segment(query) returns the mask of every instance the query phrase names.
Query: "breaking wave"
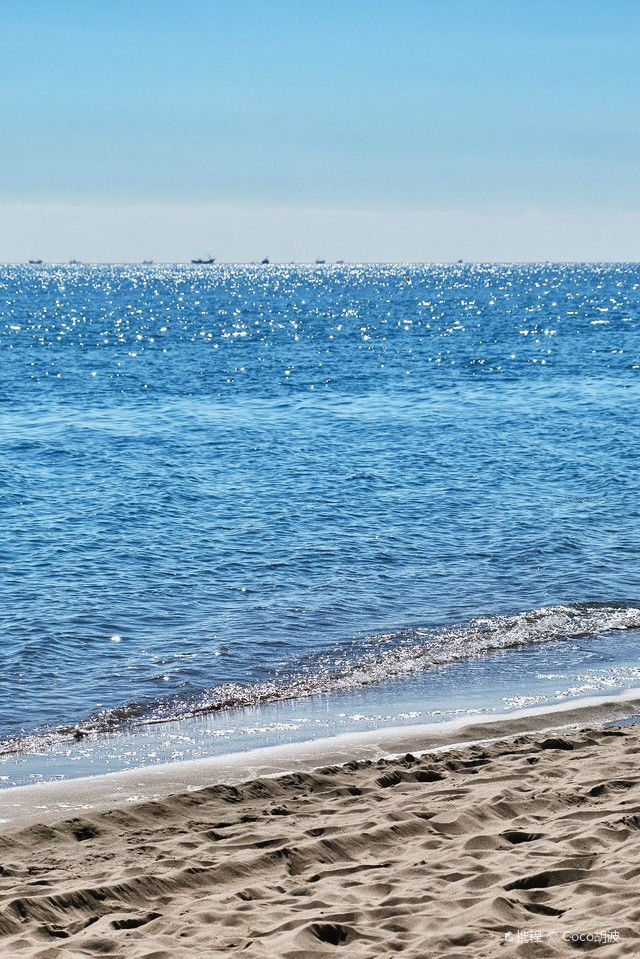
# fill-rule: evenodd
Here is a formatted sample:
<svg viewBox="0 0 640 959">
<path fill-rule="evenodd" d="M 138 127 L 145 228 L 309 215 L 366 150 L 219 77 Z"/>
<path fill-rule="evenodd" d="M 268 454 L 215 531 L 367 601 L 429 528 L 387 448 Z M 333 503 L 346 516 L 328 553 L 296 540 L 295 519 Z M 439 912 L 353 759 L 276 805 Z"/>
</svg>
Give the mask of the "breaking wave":
<svg viewBox="0 0 640 959">
<path fill-rule="evenodd" d="M 351 643 L 338 653 L 318 655 L 294 662 L 271 679 L 254 683 L 228 683 L 211 688 L 188 700 L 172 699 L 151 705 L 135 703 L 97 713 L 79 725 L 61 727 L 0 744 L 0 754 L 44 747 L 62 739 L 79 739 L 105 732 L 113 732 L 134 726 L 173 721 L 223 711 L 357 689 L 418 674 L 462 660 L 534 644 L 640 629 L 640 606 L 624 603 L 580 603 L 539 608 L 511 615 L 492 615 L 475 618 L 465 623 L 442 628 L 416 627 L 371 636 L 357 643 Z"/>
</svg>

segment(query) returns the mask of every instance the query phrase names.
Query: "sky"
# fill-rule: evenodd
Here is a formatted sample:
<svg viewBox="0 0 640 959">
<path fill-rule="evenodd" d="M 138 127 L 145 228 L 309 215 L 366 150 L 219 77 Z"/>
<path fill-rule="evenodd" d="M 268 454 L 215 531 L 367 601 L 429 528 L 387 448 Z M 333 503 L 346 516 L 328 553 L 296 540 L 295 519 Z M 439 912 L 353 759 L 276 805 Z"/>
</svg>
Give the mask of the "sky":
<svg viewBox="0 0 640 959">
<path fill-rule="evenodd" d="M 3 0 L 0 10 L 0 259 L 183 260 L 210 254 L 222 261 L 335 259 L 404 261 L 585 259 L 640 260 L 640 7 L 636 0 L 394 0 L 152 0 Z"/>
</svg>

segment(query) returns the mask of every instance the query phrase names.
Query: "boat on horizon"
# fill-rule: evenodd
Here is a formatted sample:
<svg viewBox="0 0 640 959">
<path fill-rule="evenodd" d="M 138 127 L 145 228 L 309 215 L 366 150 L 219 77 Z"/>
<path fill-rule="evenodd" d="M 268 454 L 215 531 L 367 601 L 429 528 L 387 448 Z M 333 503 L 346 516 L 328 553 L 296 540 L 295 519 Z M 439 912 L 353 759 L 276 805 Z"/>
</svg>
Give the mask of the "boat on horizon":
<svg viewBox="0 0 640 959">
<path fill-rule="evenodd" d="M 195 258 L 191 260 L 191 263 L 195 265 L 213 265 L 215 262 L 215 258 L 211 257 L 207 258 Z"/>
<path fill-rule="evenodd" d="M 268 257 L 264 257 L 261 262 L 261 265 L 269 265 L 270 261 L 269 261 Z"/>
<path fill-rule="evenodd" d="M 327 260 L 319 258 L 321 259 L 316 259 L 315 262 L 316 265 L 322 265 L 326 264 L 326 261 Z"/>
<path fill-rule="evenodd" d="M 40 265 L 44 264 L 42 259 L 29 259 L 29 261 L 28 261 L 30 265 Z"/>
</svg>

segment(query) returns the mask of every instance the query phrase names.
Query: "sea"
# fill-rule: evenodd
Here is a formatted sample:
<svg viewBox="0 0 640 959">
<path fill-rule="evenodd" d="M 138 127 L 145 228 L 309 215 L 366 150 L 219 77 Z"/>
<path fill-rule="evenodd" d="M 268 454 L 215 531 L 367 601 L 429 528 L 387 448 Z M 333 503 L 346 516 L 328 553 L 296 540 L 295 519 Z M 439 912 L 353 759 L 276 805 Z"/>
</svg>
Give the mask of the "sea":
<svg viewBox="0 0 640 959">
<path fill-rule="evenodd" d="M 0 787 L 398 725 L 434 723 L 574 702 L 585 696 L 617 696 L 640 685 L 640 265 L 543 263 L 424 265 L 7 265 L 0 268 Z"/>
</svg>

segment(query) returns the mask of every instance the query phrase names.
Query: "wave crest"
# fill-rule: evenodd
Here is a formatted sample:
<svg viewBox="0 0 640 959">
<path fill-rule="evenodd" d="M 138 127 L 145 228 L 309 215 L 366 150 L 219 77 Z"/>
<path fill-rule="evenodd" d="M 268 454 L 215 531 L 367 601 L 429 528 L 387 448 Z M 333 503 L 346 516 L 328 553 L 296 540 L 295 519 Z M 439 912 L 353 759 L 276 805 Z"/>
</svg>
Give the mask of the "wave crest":
<svg viewBox="0 0 640 959">
<path fill-rule="evenodd" d="M 617 602 L 548 606 L 510 615 L 492 615 L 477 617 L 463 624 L 440 628 L 419 626 L 370 636 L 364 641 L 349 644 L 341 653 L 317 655 L 265 681 L 253 683 L 229 683 L 216 686 L 198 695 L 196 699 L 159 702 L 154 705 L 135 703 L 102 711 L 78 726 L 60 727 L 28 738 L 0 744 L 0 754 L 42 747 L 67 738 L 78 739 L 104 732 L 113 732 L 134 726 L 173 721 L 222 711 L 357 689 L 410 676 L 459 661 L 498 651 L 540 643 L 591 636 L 640 628 L 640 606 Z"/>
</svg>

